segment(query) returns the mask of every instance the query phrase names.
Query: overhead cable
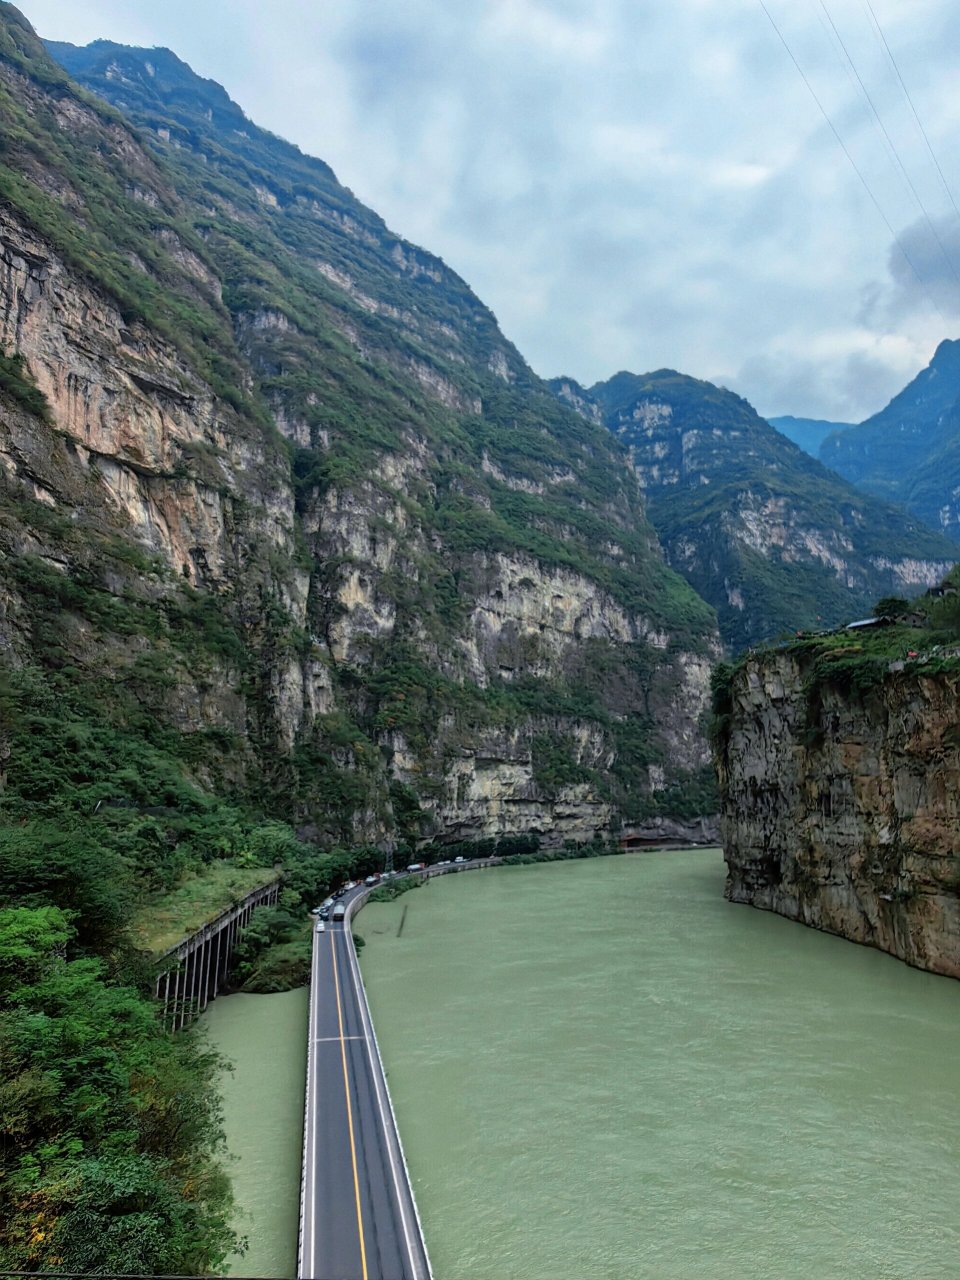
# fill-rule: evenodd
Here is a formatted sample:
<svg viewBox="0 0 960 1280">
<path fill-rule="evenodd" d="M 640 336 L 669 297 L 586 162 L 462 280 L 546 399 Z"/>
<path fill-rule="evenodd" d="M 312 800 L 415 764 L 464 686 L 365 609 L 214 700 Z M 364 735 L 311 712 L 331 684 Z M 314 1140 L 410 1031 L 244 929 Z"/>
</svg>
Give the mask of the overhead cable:
<svg viewBox="0 0 960 1280">
<path fill-rule="evenodd" d="M 865 0 L 865 6 L 871 18 L 902 89 L 938 174 L 941 182 L 957 216 L 960 221 L 960 210 L 945 177 L 943 170 L 934 151 L 915 105 L 904 80 L 899 67 L 870 1 Z"/>
<path fill-rule="evenodd" d="M 761 7 L 843 152 L 860 181 L 888 231 L 893 242 L 920 286 L 946 326 L 947 322 L 916 266 L 900 241 L 880 203 L 833 122 L 778 25 L 774 19 L 764 0 L 757 0 Z"/>
<path fill-rule="evenodd" d="M 820 6 L 872 112 L 875 120 L 888 144 L 891 153 L 924 219 L 931 234 L 939 247 L 942 256 L 958 285 L 960 285 L 960 275 L 941 238 L 910 176 L 869 92 L 827 7 L 825 0 L 819 0 Z"/>
</svg>

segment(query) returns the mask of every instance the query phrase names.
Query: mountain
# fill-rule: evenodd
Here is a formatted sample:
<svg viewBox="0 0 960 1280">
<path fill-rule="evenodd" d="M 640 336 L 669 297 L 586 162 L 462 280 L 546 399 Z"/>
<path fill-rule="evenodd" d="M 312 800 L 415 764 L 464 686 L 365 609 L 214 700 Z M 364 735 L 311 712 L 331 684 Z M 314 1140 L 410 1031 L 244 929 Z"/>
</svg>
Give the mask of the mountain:
<svg viewBox="0 0 960 1280">
<path fill-rule="evenodd" d="M 0 642 L 12 662 L 69 672 L 75 689 L 96 688 L 99 712 L 120 719 L 149 714 L 199 781 L 230 786 L 317 840 L 397 842 L 536 834 L 549 843 L 588 839 L 620 820 L 658 824 L 696 817 L 712 803 L 706 750 L 698 725 L 717 639 L 713 612 L 666 566 L 623 449 L 601 428 L 560 405 L 500 332 L 493 315 L 440 259 L 401 240 L 337 181 L 329 167 L 252 124 L 218 86 L 199 78 L 169 50 L 49 46 L 85 88 L 76 85 L 8 6 L 3 10 L 0 195 L 5 262 L 1 339 L 9 360 L 3 450 L 9 515 L 2 528 L 4 609 Z M 31 415 L 20 385 L 47 406 Z"/>
<path fill-rule="evenodd" d="M 817 419 L 799 418 L 788 415 L 766 419 L 773 427 L 812 457 L 818 457 L 821 444 L 831 433 L 845 430 L 852 424 Z"/>
<path fill-rule="evenodd" d="M 827 436 L 820 448 L 819 459 L 865 491 L 900 503 L 926 523 L 960 542 L 960 340 L 941 341 L 930 363 L 885 408 L 863 422 Z"/>
<path fill-rule="evenodd" d="M 133 946 L 132 921 L 156 916 L 183 932 L 187 902 L 229 905 L 238 877 L 283 874 L 282 898 L 244 935 L 244 965 L 264 990 L 303 981 L 310 968 L 306 910 L 346 879 L 382 866 L 386 851 L 436 860 L 440 847 L 506 854 L 605 848 L 612 829 L 629 822 L 639 835 L 704 834 L 717 800 L 703 729 L 710 667 L 720 648 L 714 612 L 665 563 L 625 450 L 605 429 L 560 404 L 499 331 L 493 314 L 440 259 L 400 239 L 338 182 L 328 166 L 252 125 L 219 87 L 199 79 L 170 51 L 52 46 L 88 86 L 71 79 L 12 6 L 0 3 L 0 1061 L 5 1107 L 0 1167 L 0 1262 L 14 1270 L 153 1275 L 218 1274 L 237 1241 L 219 1148 L 218 1061 L 196 1036 L 167 1034 L 151 997 L 156 965 Z"/>
<path fill-rule="evenodd" d="M 566 379 L 554 380 L 553 391 L 572 405 L 600 417 L 629 450 L 647 498 L 647 510 L 672 564 L 717 610 L 724 642 L 735 651 L 788 631 L 826 628 L 866 613 L 879 597 L 917 590 L 938 581 L 954 561 L 952 544 L 897 508 L 864 495 L 803 452 L 757 415 L 750 405 L 732 392 L 667 369 L 644 375 L 623 372 L 586 390 Z"/>
</svg>

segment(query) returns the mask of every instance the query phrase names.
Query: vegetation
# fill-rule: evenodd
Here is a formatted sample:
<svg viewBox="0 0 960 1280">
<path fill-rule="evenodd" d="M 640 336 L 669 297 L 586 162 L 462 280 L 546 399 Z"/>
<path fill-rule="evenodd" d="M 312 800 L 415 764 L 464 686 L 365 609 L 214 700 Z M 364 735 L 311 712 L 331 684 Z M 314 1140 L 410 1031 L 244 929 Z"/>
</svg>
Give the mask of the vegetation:
<svg viewBox="0 0 960 1280">
<path fill-rule="evenodd" d="M 871 600 L 899 585 L 889 563 L 906 557 L 948 566 L 956 556 L 948 540 L 896 508 L 861 493 L 774 431 L 743 399 L 725 389 L 667 370 L 641 376 L 622 373 L 590 390 L 608 425 L 633 447 L 638 466 L 649 470 L 646 483 L 650 517 L 672 562 L 698 593 L 716 607 L 722 636 L 734 653 L 785 631 L 824 629 L 865 615 Z M 641 401 L 668 407 L 670 415 L 653 437 L 634 428 L 634 409 Z"/>
<path fill-rule="evenodd" d="M 216 1272 L 234 1245 L 214 1083 L 220 1065 L 191 1030 L 172 1038 L 156 1015 L 151 958 L 255 885 L 281 874 L 280 902 L 253 914 L 232 977 L 244 990 L 271 991 L 304 981 L 310 942 L 304 914 L 340 883 L 382 868 L 382 853 L 357 832 L 386 835 L 412 850 L 432 831 L 427 807 L 451 758 L 491 732 L 532 736 L 534 769 L 546 795 L 581 781 L 629 814 L 708 802 L 673 772 L 666 790 L 649 795 L 647 765 L 666 762 L 655 724 L 680 654 L 709 650 L 714 614 L 660 559 L 624 454 L 606 430 L 560 407 L 498 332 L 494 317 L 443 263 L 395 238 L 324 166 L 251 125 L 225 95 L 161 49 L 148 54 L 105 44 L 55 51 L 102 96 L 76 88 L 11 6 L 0 5 L 0 201 L 108 334 L 116 329 L 119 373 L 186 421 L 197 404 L 197 433 L 161 458 L 131 462 L 125 476 L 165 518 L 193 494 L 224 528 L 215 569 L 182 528 L 185 577 L 131 537 L 121 506 L 104 500 L 112 459 L 85 451 L 53 417 L 19 352 L 0 355 L 0 401 L 16 474 L 0 474 L 0 573 L 4 594 L 0 712 L 0 1065 L 4 1141 L 0 1155 L 0 1263 L 10 1269 L 183 1274 Z M 503 679 L 495 660 L 481 679 L 462 655 L 467 618 L 491 590 L 500 554 L 529 567 L 528 591 L 555 572 L 585 577 L 604 600 L 663 636 L 659 646 L 588 641 L 540 677 L 536 637 L 517 637 Z M 347 655 L 341 638 L 344 586 L 361 577 L 394 621 L 389 640 L 356 626 Z M 315 713 L 292 743 L 286 717 L 300 672 L 315 673 Z M 619 758 L 603 772 L 580 759 L 584 724 Z M 362 512 L 355 543 L 327 535 L 329 512 Z M 536 838 L 516 835 L 491 846 L 504 858 L 539 857 Z M 392 777 L 390 751 L 413 753 L 415 785 Z M 428 862 L 486 848 L 433 843 L 422 855 Z M 127 118 L 102 99 L 121 87 Z M 294 519 L 292 534 L 262 534 Z M 306 618 L 290 605 L 306 596 Z"/>
<path fill-rule="evenodd" d="M 823 461 L 864 490 L 886 500 L 898 502 L 932 527 L 940 528 L 955 541 L 958 537 L 955 498 L 960 481 L 960 451 L 957 431 L 960 418 L 960 342 L 947 339 L 939 345 L 931 362 L 888 405 L 865 421 L 832 434 L 823 442 L 819 453 Z"/>
<path fill-rule="evenodd" d="M 17 353 L 9 356 L 0 352 L 0 396 L 8 397 L 31 414 L 45 422 L 50 422 L 51 418 L 49 406 L 42 392 L 38 389 L 26 370 L 22 356 Z"/>
<path fill-rule="evenodd" d="M 216 1271 L 238 1241 L 228 1225 L 232 1204 L 228 1181 L 217 1159 L 222 1143 L 215 1079 L 221 1064 L 191 1032 L 173 1038 L 162 1030 L 153 1004 L 136 985 L 121 980 L 114 965 L 88 952 L 67 911 L 51 905 L 0 909 L 0 1083 L 3 1142 L 0 1153 L 0 1264 L 12 1269 L 190 1274 Z"/>
</svg>

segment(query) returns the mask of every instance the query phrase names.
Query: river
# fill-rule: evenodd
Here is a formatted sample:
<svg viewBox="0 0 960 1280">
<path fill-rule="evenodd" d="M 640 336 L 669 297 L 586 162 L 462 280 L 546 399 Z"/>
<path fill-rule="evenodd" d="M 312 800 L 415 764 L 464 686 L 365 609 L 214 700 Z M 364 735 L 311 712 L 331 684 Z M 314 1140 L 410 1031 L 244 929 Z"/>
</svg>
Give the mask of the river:
<svg viewBox="0 0 960 1280">
<path fill-rule="evenodd" d="M 234 1070 L 223 1075 L 224 1125 L 231 1157 L 228 1166 L 240 1212 L 234 1226 L 250 1240 L 247 1254 L 227 1260 L 228 1269 L 239 1276 L 288 1277 L 296 1275 L 296 1265 L 307 1031 L 307 989 L 280 994 L 222 996 L 212 1002 L 202 1018 L 210 1044 L 234 1064 Z"/>
<path fill-rule="evenodd" d="M 444 877 L 395 901 L 365 908 L 354 927 L 367 940 L 362 965 L 437 1280 L 634 1280 L 935 1280 L 958 1275 L 960 1251 L 960 983 L 915 971 L 879 953 L 722 900 L 723 865 L 718 851 L 654 853 Z"/>
</svg>

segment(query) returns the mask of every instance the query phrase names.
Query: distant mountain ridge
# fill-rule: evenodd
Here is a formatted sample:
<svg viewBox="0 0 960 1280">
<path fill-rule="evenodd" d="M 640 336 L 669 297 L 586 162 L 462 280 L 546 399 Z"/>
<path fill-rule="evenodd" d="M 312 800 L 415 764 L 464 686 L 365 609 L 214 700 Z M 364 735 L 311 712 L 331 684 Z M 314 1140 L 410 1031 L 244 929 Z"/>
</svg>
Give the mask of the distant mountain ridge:
<svg viewBox="0 0 960 1280">
<path fill-rule="evenodd" d="M 807 455 L 757 415 L 747 401 L 729 391 L 668 369 L 642 375 L 623 372 L 588 389 L 562 377 L 551 382 L 554 392 L 592 418 L 600 417 L 629 450 L 647 497 L 647 510 L 671 563 L 716 608 L 724 641 L 735 651 L 783 632 L 832 626 L 864 613 L 883 595 L 915 592 L 940 580 L 955 558 L 950 542 L 900 509 L 865 495 Z"/>
<path fill-rule="evenodd" d="M 786 415 L 766 419 L 774 428 L 784 435 L 810 456 L 817 458 L 823 441 L 832 433 L 845 430 L 854 424 L 817 419 L 803 418 Z"/>
<path fill-rule="evenodd" d="M 931 361 L 886 407 L 861 423 L 832 434 L 823 441 L 819 451 L 820 460 L 865 491 L 901 504 L 928 524 L 960 542 L 960 340 L 941 341 Z"/>
</svg>

